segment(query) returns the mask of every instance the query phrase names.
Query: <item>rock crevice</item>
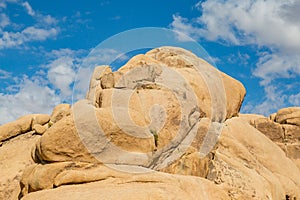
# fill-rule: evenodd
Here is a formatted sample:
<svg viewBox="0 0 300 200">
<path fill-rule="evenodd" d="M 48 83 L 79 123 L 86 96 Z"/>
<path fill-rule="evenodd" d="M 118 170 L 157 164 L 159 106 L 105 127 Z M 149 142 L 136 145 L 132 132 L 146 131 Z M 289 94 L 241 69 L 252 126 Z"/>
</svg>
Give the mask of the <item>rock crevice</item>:
<svg viewBox="0 0 300 200">
<path fill-rule="evenodd" d="M 0 163 L 0 199 L 18 200 L 69 199 L 134 199 L 229 199 L 233 200 L 244 199 L 300 199 L 300 181 L 300 134 L 300 108 L 284 108 L 268 117 L 253 115 L 244 115 L 239 113 L 246 91 L 240 82 L 221 72 L 202 59 L 187 50 L 175 47 L 160 47 L 132 58 L 118 70 L 113 72 L 109 66 L 100 66 L 96 67 L 90 81 L 90 86 L 85 99 L 80 100 L 73 105 L 61 104 L 54 108 L 51 115 L 28 115 L 8 124 L 0 126 Z"/>
</svg>

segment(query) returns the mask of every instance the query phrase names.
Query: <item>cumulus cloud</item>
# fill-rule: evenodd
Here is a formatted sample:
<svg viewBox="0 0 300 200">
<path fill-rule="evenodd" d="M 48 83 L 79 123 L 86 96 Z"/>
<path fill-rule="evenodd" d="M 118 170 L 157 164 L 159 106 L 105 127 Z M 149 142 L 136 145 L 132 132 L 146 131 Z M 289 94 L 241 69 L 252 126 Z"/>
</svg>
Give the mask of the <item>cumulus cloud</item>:
<svg viewBox="0 0 300 200">
<path fill-rule="evenodd" d="M 56 25 L 58 22 L 59 21 L 55 18 L 49 15 L 41 15 L 37 16 L 41 19 L 38 19 L 42 22 L 40 23 L 43 23 L 47 25 Z"/>
<path fill-rule="evenodd" d="M 15 83 L 12 84 L 7 88 L 5 93 L 0 93 L 0 125 L 14 120 L 23 115 L 33 113 L 48 113 L 50 114 L 55 105 L 65 102 L 71 103 L 72 95 L 72 85 L 75 79 L 76 73 L 85 51 L 83 50 L 60 49 L 58 50 L 54 50 L 45 54 L 45 60 L 49 61 L 40 67 L 36 66 L 37 70 L 36 73 L 29 77 L 26 75 L 18 75 L 14 77 Z M 4 70 L 0 70 L 0 80 L 13 77 L 13 74 Z"/>
<path fill-rule="evenodd" d="M 59 31 L 55 28 L 46 29 L 33 27 L 34 26 L 30 26 L 20 32 L 6 32 L 6 31 L 2 33 L 2 37 L 0 39 L 0 49 L 8 48 L 17 47 L 27 42 L 36 41 L 43 41 L 49 38 L 55 38 L 57 35 Z"/>
<path fill-rule="evenodd" d="M 11 2 L 9 3 L 14 3 L 25 8 L 28 14 L 37 22 L 33 24 L 25 26 L 22 31 L 15 31 L 10 28 L 8 32 L 6 28 L 9 24 L 13 24 L 15 27 L 19 25 L 11 22 L 7 14 L 3 13 L 0 14 L 0 49 L 15 48 L 19 48 L 28 43 L 34 41 L 44 41 L 48 39 L 54 39 L 58 34 L 60 29 L 56 26 L 58 21 L 53 17 L 49 15 L 44 15 L 40 13 L 33 10 L 30 4 L 26 1 L 22 3 L 22 2 L 11 0 L 7 0 L 3 2 L 3 8 L 5 12 L 6 4 L 6 3 Z M 23 26 L 18 26 L 21 27 Z"/>
<path fill-rule="evenodd" d="M 60 96 L 64 101 L 71 101 L 72 97 L 73 88 L 74 82 L 83 59 L 87 52 L 84 50 L 74 50 L 66 48 L 66 49 L 53 50 L 45 55 L 50 58 L 50 62 L 45 65 L 44 68 L 47 69 L 47 78 L 50 84 L 53 85 Z"/>
<path fill-rule="evenodd" d="M 69 96 L 72 94 L 72 90 L 71 85 L 74 81 L 76 73 L 74 67 L 73 68 L 74 62 L 74 58 L 70 57 L 62 57 L 55 60 L 48 65 L 49 69 L 47 76 L 51 84 L 53 84 L 61 93 L 64 97 Z"/>
<path fill-rule="evenodd" d="M 286 104 L 287 99 L 288 101 L 288 96 L 284 94 L 282 90 L 278 90 L 280 89 L 275 85 L 266 85 L 264 88 L 265 93 L 266 93 L 265 97 L 260 98 L 262 99 L 261 103 L 257 104 L 257 102 L 249 102 L 242 108 L 242 112 L 251 113 L 261 114 L 267 116 L 272 113 L 276 112 L 278 109 L 284 107 Z"/>
<path fill-rule="evenodd" d="M 1 115 L 0 120 L 0 125 L 14 120 L 23 115 L 33 113 L 47 113 L 51 114 L 53 107 L 58 104 L 61 100 L 55 93 L 55 91 L 43 83 L 32 78 L 31 79 L 26 76 L 24 76 L 18 80 L 18 83 L 14 86 L 18 88 L 18 92 L 13 94 L 8 94 L 0 93 L 0 111 Z"/>
<path fill-rule="evenodd" d="M 178 15 L 173 16 L 173 20 L 171 27 L 175 30 L 181 31 L 193 37 L 193 35 L 215 41 L 218 40 L 224 40 L 236 44 L 248 44 L 271 45 L 281 45 L 282 48 L 289 49 L 300 49 L 300 27 L 298 10 L 294 8 L 300 7 L 298 1 L 272 0 L 268 0 L 264 1 L 260 0 L 246 0 L 241 2 L 233 0 L 224 1 L 220 0 L 208 0 L 210 1 L 201 2 L 196 5 L 197 8 L 201 10 L 202 14 L 196 19 L 189 20 Z"/>
<path fill-rule="evenodd" d="M 300 75 L 300 56 L 296 54 L 286 54 L 283 52 L 273 52 L 271 53 L 262 53 L 259 60 L 257 64 L 257 68 L 255 69 L 253 74 L 257 77 L 261 78 L 262 79 L 261 83 L 262 85 L 266 85 L 271 84 L 274 79 L 281 78 L 292 78 L 298 75 Z"/>
<path fill-rule="evenodd" d="M 35 12 L 32 8 L 30 4 L 26 1 L 27 2 L 23 2 L 22 5 L 26 10 L 28 15 L 33 16 L 35 15 Z"/>
<path fill-rule="evenodd" d="M 24 41 L 33 41 L 35 40 L 39 41 L 43 41 L 47 39 L 47 38 L 51 38 L 55 37 L 58 33 L 58 30 L 54 28 L 48 29 L 44 29 L 33 27 L 29 27 L 27 28 L 21 32 L 24 39 Z"/>
<path fill-rule="evenodd" d="M 0 10 L 6 8 L 6 3 L 4 2 L 0 2 Z"/>
<path fill-rule="evenodd" d="M 6 14 L 2 13 L 0 15 L 0 30 L 8 25 L 9 25 L 10 21 L 8 16 Z"/>
<path fill-rule="evenodd" d="M 289 97 L 289 102 L 292 104 L 296 105 L 300 105 L 300 91 L 298 94 L 292 95 Z"/>
<path fill-rule="evenodd" d="M 186 41 L 190 41 L 192 37 L 194 39 L 199 39 L 199 37 L 203 34 L 203 30 L 193 26 L 194 25 L 188 22 L 190 21 L 186 18 L 182 17 L 178 15 L 173 15 L 173 21 L 170 25 L 177 34 L 177 38 L 178 40 L 183 42 Z"/>
<path fill-rule="evenodd" d="M 0 69 L 0 81 L 2 79 L 6 79 L 11 78 L 11 72 L 10 72 Z"/>
<path fill-rule="evenodd" d="M 247 0 L 243 1 L 229 0 L 225 1 L 221 0 L 208 0 L 199 2 L 194 6 L 200 11 L 199 16 L 193 19 L 188 19 L 178 15 L 173 15 L 173 22 L 169 25 L 173 30 L 182 32 L 193 38 L 219 42 L 228 45 L 255 45 L 258 50 L 259 59 L 253 72 L 253 75 L 261 79 L 260 83 L 264 88 L 266 95 L 260 106 L 256 106 L 256 110 L 263 109 L 265 114 L 280 107 L 284 106 L 289 102 L 296 106 L 298 97 L 293 91 L 290 98 L 283 96 L 286 92 L 287 88 L 281 87 L 277 87 L 278 79 L 284 79 L 300 77 L 300 16 L 299 12 L 300 6 L 300 2 L 295 0 Z M 274 94 L 278 94 L 275 101 Z M 247 107 L 253 109 L 254 106 Z"/>
</svg>

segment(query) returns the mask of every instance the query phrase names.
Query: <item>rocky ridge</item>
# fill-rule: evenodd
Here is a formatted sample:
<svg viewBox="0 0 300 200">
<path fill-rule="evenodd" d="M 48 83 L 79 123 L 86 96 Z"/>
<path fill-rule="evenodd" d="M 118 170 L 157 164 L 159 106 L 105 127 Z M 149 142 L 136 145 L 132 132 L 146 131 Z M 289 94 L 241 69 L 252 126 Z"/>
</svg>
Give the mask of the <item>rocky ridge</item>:
<svg viewBox="0 0 300 200">
<path fill-rule="evenodd" d="M 41 199 L 195 199 L 291 199 L 296 200 L 300 198 L 300 151 L 299 147 L 300 133 L 300 108 L 284 108 L 268 117 L 257 115 L 248 115 L 239 113 L 246 91 L 240 82 L 219 71 L 203 60 L 186 50 L 174 47 L 161 47 L 131 58 L 127 63 L 117 71 L 113 72 L 109 66 L 96 67 L 91 79 L 86 99 L 79 101 L 72 106 L 65 104 L 58 105 L 50 115 L 38 114 L 25 116 L 13 122 L 0 126 L 0 199 L 22 199 L 26 200 Z"/>
</svg>

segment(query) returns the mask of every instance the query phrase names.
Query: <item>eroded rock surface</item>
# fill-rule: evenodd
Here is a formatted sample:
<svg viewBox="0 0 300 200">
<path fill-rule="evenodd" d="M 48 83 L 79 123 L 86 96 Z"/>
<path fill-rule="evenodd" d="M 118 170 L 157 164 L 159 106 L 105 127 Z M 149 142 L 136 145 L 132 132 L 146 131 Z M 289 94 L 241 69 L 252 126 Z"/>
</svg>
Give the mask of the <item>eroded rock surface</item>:
<svg viewBox="0 0 300 200">
<path fill-rule="evenodd" d="M 23 134 L 4 143 L 0 147 L 0 178 L 0 199 L 11 200 L 17 200 L 21 190 L 20 182 L 24 169 L 34 163 L 34 161 L 32 158 L 32 152 L 40 136 L 34 134 L 34 131 L 30 131 L 30 132 Z"/>
<path fill-rule="evenodd" d="M 252 118 L 252 121 L 249 123 L 252 125 L 264 134 L 278 145 L 286 154 L 290 158 L 296 163 L 300 169 L 300 125 L 298 122 L 300 118 L 300 107 L 290 107 L 288 108 L 284 108 L 279 110 L 278 112 L 271 115 L 268 118 L 261 116 L 257 118 Z"/>
<path fill-rule="evenodd" d="M 19 198 L 26 200 L 43 199 L 125 199 L 270 199 L 300 199 L 299 140 L 299 108 L 285 108 L 267 118 L 260 115 L 240 115 L 239 111 L 245 95 L 245 89 L 240 82 L 219 71 L 203 60 L 186 50 L 174 47 L 161 47 L 150 51 L 143 55 L 136 55 L 117 71 L 113 72 L 109 66 L 96 67 L 85 99 L 78 101 L 71 107 L 67 104 L 62 104 L 53 109 L 52 115 L 31 115 L 0 127 L 0 138 L 3 144 L 0 148 L 0 158 L 1 172 L 0 199 L 8 199 L 15 200 Z M 16 157 L 10 156 L 11 151 Z"/>
</svg>

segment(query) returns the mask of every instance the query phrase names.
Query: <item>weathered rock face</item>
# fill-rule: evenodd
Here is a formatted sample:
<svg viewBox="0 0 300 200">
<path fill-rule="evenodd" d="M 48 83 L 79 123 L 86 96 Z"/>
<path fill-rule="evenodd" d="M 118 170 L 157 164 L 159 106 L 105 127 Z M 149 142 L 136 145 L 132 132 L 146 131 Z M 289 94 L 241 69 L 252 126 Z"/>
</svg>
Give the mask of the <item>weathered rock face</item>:
<svg viewBox="0 0 300 200">
<path fill-rule="evenodd" d="M 15 121 L 10 123 L 5 124 L 1 126 L 0 127 L 0 143 L 14 137 L 19 135 L 23 133 L 30 132 L 28 131 L 34 130 L 34 126 L 38 124 L 40 125 L 44 125 L 48 123 L 50 119 L 50 116 L 45 114 L 31 114 L 33 115 L 28 115 L 21 117 Z"/>
<path fill-rule="evenodd" d="M 232 199 L 285 199 L 286 197 L 289 199 L 298 199 L 300 196 L 300 175 L 300 170 L 284 153 L 279 147 L 260 132 L 251 126 L 241 118 L 231 118 L 225 122 L 226 126 L 224 128 L 219 140 L 212 164 L 207 178 L 224 188 Z"/>
<path fill-rule="evenodd" d="M 246 92 L 244 86 L 240 82 L 225 74 L 213 68 L 205 61 L 199 58 L 190 52 L 186 50 L 180 48 L 170 47 L 165 47 L 161 48 L 158 48 L 150 51 L 145 55 L 165 64 L 169 67 L 173 68 L 185 77 L 187 81 L 191 84 L 197 96 L 198 104 L 202 111 L 204 116 L 208 117 L 212 115 L 212 107 L 217 106 L 216 111 L 221 113 L 222 109 L 219 104 L 215 102 L 214 98 L 218 98 L 226 101 L 225 107 L 226 117 L 227 119 L 237 115 L 239 111 Z M 222 93 L 225 92 L 225 99 L 221 99 Z M 206 77 L 206 73 L 211 74 Z"/>
<path fill-rule="evenodd" d="M 0 199 L 18 199 L 19 194 L 21 190 L 20 186 L 20 182 L 23 171 L 26 167 L 34 163 L 32 156 L 32 150 L 34 149 L 37 142 L 40 137 L 39 135 L 43 134 L 49 127 L 48 123 L 50 119 L 50 116 L 45 114 L 32 114 L 21 117 L 15 121 L 4 125 L 0 126 L 0 181 Z"/>
<path fill-rule="evenodd" d="M 0 199 L 11 200 L 17 200 L 20 192 L 21 191 L 20 182 L 24 169 L 34 163 L 31 153 L 37 142 L 40 137 L 39 135 L 35 135 L 34 131 L 30 131 L 8 141 L 4 142 L 0 148 L 0 191 Z"/>
<path fill-rule="evenodd" d="M 197 133 L 200 126 L 200 118 L 207 117 L 217 124 L 209 124 L 205 126 L 218 126 L 227 119 L 238 114 L 245 92 L 242 84 L 217 70 L 190 52 L 182 49 L 171 47 L 163 47 L 151 51 L 146 54 L 133 57 L 129 62 L 114 73 L 106 66 L 96 68 L 90 83 L 90 89 L 87 95 L 88 101 L 81 101 L 75 104 L 71 115 L 54 124 L 42 137 L 37 147 L 37 155 L 39 159 L 46 162 L 69 161 L 97 162 L 102 163 L 136 165 L 163 170 L 182 155 L 182 152 L 174 151 L 174 146 L 184 146 L 184 148 L 192 143 L 192 139 Z M 197 153 L 200 149 L 199 145 L 193 150 Z M 91 158 L 90 154 L 94 155 L 98 160 Z M 199 158 L 196 163 L 202 162 Z M 103 130 L 100 134 L 98 130 Z M 185 141 L 186 137 L 190 141 Z"/>
<path fill-rule="evenodd" d="M 58 105 L 54 108 L 50 118 L 51 123 L 55 123 L 62 119 L 63 118 L 70 115 L 71 107 L 69 104 L 60 104 Z"/>
<path fill-rule="evenodd" d="M 290 124 L 298 126 L 300 126 L 300 107 L 293 107 L 289 108 L 285 108 L 278 111 L 275 117 L 275 121 L 281 124 Z"/>
<path fill-rule="evenodd" d="M 298 122 L 300 118 L 300 107 L 291 107 L 289 108 L 285 108 L 278 111 L 278 112 L 271 115 L 267 118 L 263 117 L 262 116 L 252 120 L 250 123 L 252 125 L 256 128 L 261 132 L 267 136 L 279 146 L 286 154 L 290 158 L 295 162 L 300 170 L 300 125 Z"/>
<path fill-rule="evenodd" d="M 79 101 L 72 106 L 65 104 L 57 105 L 50 116 L 32 115 L 0 127 L 0 138 L 3 143 L 0 149 L 0 167 L 5 169 L 0 172 L 0 198 L 15 200 L 19 198 L 26 200 L 43 199 L 115 199 L 300 199 L 300 171 L 296 164 L 299 160 L 299 139 L 298 108 L 282 109 L 268 118 L 257 115 L 238 115 L 246 90 L 241 83 L 216 69 L 190 52 L 183 49 L 172 47 L 161 47 L 150 51 L 144 55 L 135 56 L 116 72 L 112 72 L 109 66 L 96 67 L 90 82 L 90 87 L 85 100 Z M 10 157 L 9 151 L 17 156 Z"/>
<path fill-rule="evenodd" d="M 82 181 L 80 185 L 70 185 L 62 186 L 54 189 L 35 192 L 29 194 L 22 198 L 24 200 L 33 200 L 37 199 L 44 200 L 71 199 L 84 199 L 95 200 L 100 198 L 105 199 L 137 200 L 156 199 L 162 200 L 169 199 L 197 199 L 201 200 L 212 199 L 217 199 L 224 200 L 229 199 L 224 191 L 220 190 L 218 186 L 207 180 L 198 177 L 173 175 L 164 173 L 154 172 L 150 172 L 146 174 L 139 174 L 135 175 L 123 174 L 117 171 L 114 171 L 106 167 L 99 166 L 92 169 L 82 170 L 84 169 L 71 170 L 67 173 L 63 172 L 55 177 L 56 184 L 67 183 L 70 179 L 72 184 L 73 184 L 77 177 L 81 181 L 83 177 L 91 177 L 85 180 L 92 183 L 82 184 Z M 92 181 L 97 177 L 100 181 Z"/>
</svg>

